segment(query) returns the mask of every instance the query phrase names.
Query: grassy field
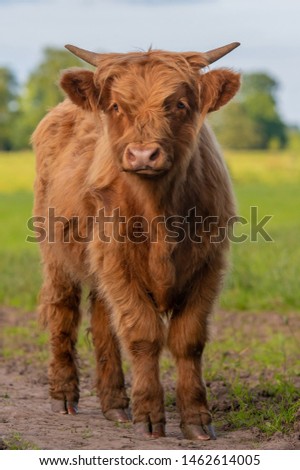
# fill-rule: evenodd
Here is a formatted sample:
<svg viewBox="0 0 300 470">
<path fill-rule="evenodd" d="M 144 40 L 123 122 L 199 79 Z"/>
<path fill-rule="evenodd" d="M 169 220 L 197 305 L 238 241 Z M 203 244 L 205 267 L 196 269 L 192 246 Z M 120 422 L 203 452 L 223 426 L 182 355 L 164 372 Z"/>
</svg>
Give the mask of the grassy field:
<svg viewBox="0 0 300 470">
<path fill-rule="evenodd" d="M 287 153 L 243 153 L 230 153 L 225 156 L 233 179 L 239 210 L 239 214 L 249 220 L 250 216 L 250 207 L 257 207 L 258 215 L 258 223 L 266 214 L 273 217 L 264 227 L 273 241 L 265 241 L 259 234 L 256 242 L 247 241 L 233 246 L 232 272 L 228 280 L 227 288 L 222 298 L 222 305 L 228 309 L 251 310 L 271 310 L 282 311 L 298 309 L 300 304 L 300 292 L 297 286 L 300 273 L 300 267 L 298 261 L 300 257 L 299 233 L 300 225 L 299 211 L 300 207 L 300 157 Z M 249 234 L 251 230 L 250 225 L 241 227 L 242 231 Z"/>
<path fill-rule="evenodd" d="M 0 304 L 20 307 L 25 310 L 29 310 L 35 308 L 37 296 L 40 284 L 40 269 L 38 249 L 34 244 L 28 244 L 25 240 L 28 232 L 26 223 L 32 213 L 34 169 L 34 157 L 31 151 L 13 154 L 0 154 L 0 218 L 1 222 L 0 245 Z"/>
<path fill-rule="evenodd" d="M 232 267 L 221 300 L 221 305 L 228 310 L 239 310 L 254 311 L 269 310 L 284 311 L 297 309 L 300 304 L 300 291 L 298 286 L 300 275 L 299 213 L 300 205 L 300 158 L 291 153 L 227 152 L 226 159 L 233 179 L 238 205 L 238 213 L 248 221 L 246 225 L 237 224 L 236 235 L 246 234 L 248 238 L 244 243 L 232 243 Z M 20 307 L 26 310 L 34 309 L 40 284 L 40 267 L 37 246 L 25 242 L 26 236 L 31 234 L 27 228 L 26 223 L 32 212 L 32 191 L 34 176 L 34 156 L 29 152 L 13 154 L 0 154 L 0 213 L 1 221 L 0 250 L 1 275 L 0 284 L 0 303 Z M 250 222 L 251 207 L 257 207 L 257 224 L 265 216 L 272 216 L 271 220 L 263 227 L 273 241 L 267 241 L 258 233 L 256 241 L 250 241 L 250 235 L 254 224 Z"/>
</svg>

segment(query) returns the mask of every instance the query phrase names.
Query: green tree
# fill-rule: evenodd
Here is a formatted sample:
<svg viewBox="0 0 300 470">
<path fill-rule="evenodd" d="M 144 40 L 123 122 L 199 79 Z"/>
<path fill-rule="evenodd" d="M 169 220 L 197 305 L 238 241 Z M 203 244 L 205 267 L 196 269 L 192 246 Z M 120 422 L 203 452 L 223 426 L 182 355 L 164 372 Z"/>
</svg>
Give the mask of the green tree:
<svg viewBox="0 0 300 470">
<path fill-rule="evenodd" d="M 61 70 L 75 66 L 82 66 L 82 62 L 73 56 L 68 51 L 52 48 L 46 48 L 44 51 L 44 57 L 41 64 L 31 73 L 26 83 L 19 102 L 20 111 L 16 126 L 16 133 L 15 148 L 21 148 L 29 146 L 30 137 L 38 123 L 48 111 L 59 103 L 63 98 L 63 94 L 58 85 L 59 78 Z"/>
<path fill-rule="evenodd" d="M 222 145 L 226 148 L 242 149 L 253 148 L 260 148 L 261 144 L 258 125 L 248 114 L 247 110 L 243 103 L 237 102 L 235 101 L 229 105 L 227 109 L 223 109 L 214 115 L 213 116 L 212 124 L 215 132 Z"/>
<path fill-rule="evenodd" d="M 5 67 L 1 67 L 0 70 L 0 150 L 10 150 L 13 146 L 13 125 L 16 114 L 17 85 L 16 79 L 12 71 Z"/>
<path fill-rule="evenodd" d="M 274 146 L 281 148 L 285 147 L 287 143 L 287 129 L 280 116 L 278 111 L 276 95 L 278 88 L 278 83 L 271 77 L 264 73 L 252 73 L 243 75 L 243 81 L 241 89 L 235 100 L 221 111 L 217 117 L 213 116 L 211 121 L 221 143 L 225 146 L 238 149 L 244 148 L 255 149 L 264 149 Z"/>
<path fill-rule="evenodd" d="M 271 96 L 276 102 L 276 95 L 279 86 L 277 82 L 272 77 L 265 73 L 258 72 L 256 73 L 249 73 L 243 75 L 243 83 L 240 92 L 240 97 L 245 97 L 253 95 L 257 93 L 265 94 Z"/>
<path fill-rule="evenodd" d="M 242 90 L 242 97 L 244 94 L 244 103 L 247 108 L 249 116 L 258 124 L 260 131 L 261 148 L 267 148 L 275 141 L 277 141 L 277 146 L 281 148 L 286 146 L 287 142 L 287 130 L 280 116 L 277 108 L 276 95 L 279 85 L 273 78 L 264 73 L 253 73 L 245 76 L 244 83 Z"/>
</svg>

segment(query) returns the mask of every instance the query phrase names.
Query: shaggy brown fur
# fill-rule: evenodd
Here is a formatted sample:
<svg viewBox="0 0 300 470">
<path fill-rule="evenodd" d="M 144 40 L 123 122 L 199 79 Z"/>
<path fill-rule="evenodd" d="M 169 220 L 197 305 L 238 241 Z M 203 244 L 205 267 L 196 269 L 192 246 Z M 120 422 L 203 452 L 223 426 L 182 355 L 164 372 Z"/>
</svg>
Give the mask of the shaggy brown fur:
<svg viewBox="0 0 300 470">
<path fill-rule="evenodd" d="M 186 437 L 206 438 L 200 427 L 211 422 L 201 370 L 201 357 L 207 338 L 207 321 L 220 289 L 229 244 L 227 235 L 212 243 L 211 236 L 217 236 L 219 229 L 227 226 L 235 215 L 235 206 L 228 174 L 214 137 L 204 121 L 206 114 L 226 104 L 238 92 L 240 76 L 227 69 L 199 72 L 207 63 L 201 54 L 152 51 L 125 55 L 104 54 L 95 72 L 79 69 L 64 71 L 60 84 L 69 96 L 44 118 L 33 135 L 33 142 L 37 157 L 34 212 L 47 235 L 40 245 L 44 264 L 44 283 L 41 294 L 40 310 L 50 329 L 53 358 L 49 368 L 50 393 L 52 398 L 64 403 L 60 409 L 75 413 L 79 395 L 79 383 L 75 349 L 79 320 L 80 284 L 87 283 L 91 290 L 92 330 L 97 362 L 97 386 L 103 412 L 109 417 L 124 416 L 111 410 L 125 410 L 128 405 L 121 364 L 120 345 L 130 356 L 133 376 L 132 401 L 133 420 L 148 434 L 163 436 L 165 419 L 162 387 L 159 380 L 159 359 L 162 348 L 166 343 L 174 356 L 178 367 L 177 402 L 181 415 L 181 425 Z M 197 243 L 188 236 L 189 226 L 196 227 L 202 243 Z M 194 208 L 198 216 L 216 218 L 196 226 Z M 174 227 L 180 227 L 181 239 L 174 237 Z M 53 212 L 55 220 L 49 218 L 49 207 Z M 125 222 L 118 223 L 118 217 L 126 217 Z M 168 327 L 164 321 L 167 311 L 169 320 Z"/>
</svg>

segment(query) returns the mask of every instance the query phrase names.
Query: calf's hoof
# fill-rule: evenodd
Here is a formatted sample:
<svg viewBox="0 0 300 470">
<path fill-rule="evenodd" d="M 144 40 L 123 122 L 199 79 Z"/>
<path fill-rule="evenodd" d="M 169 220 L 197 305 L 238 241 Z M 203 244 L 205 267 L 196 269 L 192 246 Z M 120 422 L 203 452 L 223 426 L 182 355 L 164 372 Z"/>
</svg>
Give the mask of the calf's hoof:
<svg viewBox="0 0 300 470">
<path fill-rule="evenodd" d="M 140 423 L 135 423 L 134 427 L 134 431 L 137 437 L 139 437 L 143 439 L 153 438 L 155 439 L 165 437 L 165 425 L 164 423 L 160 423 L 152 424 L 149 422 L 138 422 Z"/>
<path fill-rule="evenodd" d="M 74 415 L 78 414 L 78 402 L 71 402 L 67 401 L 66 404 L 67 409 L 67 413 L 70 415 Z"/>
<path fill-rule="evenodd" d="M 181 428 L 184 438 L 191 440 L 199 440 L 206 441 L 211 439 L 215 440 L 216 438 L 215 432 L 213 427 L 211 424 L 205 425 L 187 424 L 183 424 L 182 423 Z"/>
<path fill-rule="evenodd" d="M 152 438 L 158 438 L 165 437 L 165 427 L 164 423 L 157 423 L 152 425 Z"/>
<path fill-rule="evenodd" d="M 110 409 L 103 413 L 105 418 L 111 421 L 113 421 L 121 423 L 125 423 L 130 421 L 130 418 L 128 413 L 127 410 L 123 409 Z"/>
<path fill-rule="evenodd" d="M 74 402 L 63 400 L 61 400 L 51 399 L 51 408 L 53 412 L 63 414 L 76 415 L 78 412 L 78 402 Z"/>
</svg>

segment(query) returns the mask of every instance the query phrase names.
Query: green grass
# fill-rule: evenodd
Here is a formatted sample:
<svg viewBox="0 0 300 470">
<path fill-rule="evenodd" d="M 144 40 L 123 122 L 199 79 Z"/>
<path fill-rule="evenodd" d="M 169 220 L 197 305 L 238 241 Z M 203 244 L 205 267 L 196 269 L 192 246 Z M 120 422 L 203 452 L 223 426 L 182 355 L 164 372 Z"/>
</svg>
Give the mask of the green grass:
<svg viewBox="0 0 300 470">
<path fill-rule="evenodd" d="M 283 183 L 293 183 L 298 184 L 300 175 L 300 163 L 299 152 L 291 151 L 226 151 L 225 156 L 233 181 L 239 184 L 260 183 L 266 186 L 279 186 Z"/>
<path fill-rule="evenodd" d="M 209 343 L 205 352 L 205 377 L 207 381 L 212 386 L 208 388 L 210 404 L 217 406 L 214 415 L 217 427 L 229 429 L 256 428 L 265 435 L 271 435 L 276 432 L 287 433 L 291 432 L 296 419 L 296 413 L 300 406 L 299 391 L 297 385 L 300 374 L 300 358 L 299 354 L 300 342 L 299 333 L 294 326 L 298 324 L 295 313 L 283 314 L 273 314 L 266 312 L 231 314 L 225 323 L 222 318 L 225 313 L 219 312 L 215 316 L 214 323 L 223 325 L 217 336 Z M 217 410 L 219 406 L 225 398 L 225 413 Z"/>
<path fill-rule="evenodd" d="M 240 380 L 233 384 L 230 398 L 234 404 L 235 409 L 229 411 L 226 416 L 226 423 L 232 429 L 246 428 L 251 429 L 256 428 L 266 435 L 270 436 L 277 432 L 283 433 L 287 433 L 292 430 L 295 419 L 295 415 L 299 407 L 298 392 L 297 388 L 293 384 L 284 381 L 280 376 L 275 383 L 267 382 L 252 390 L 245 386 Z M 270 406 L 270 399 L 272 400 Z"/>
<path fill-rule="evenodd" d="M 258 221 L 266 215 L 272 215 L 272 219 L 266 224 L 265 229 L 273 241 L 271 242 L 266 241 L 258 234 L 258 242 L 250 242 L 249 237 L 249 226 L 239 226 L 237 232 L 248 234 L 248 240 L 239 244 L 232 244 L 232 254 L 231 271 L 221 301 L 222 306 L 227 309 L 250 310 L 258 310 L 275 309 L 280 311 L 297 309 L 300 302 L 300 292 L 297 286 L 300 275 L 300 266 L 297 261 L 300 257 L 299 232 L 300 226 L 299 222 L 300 194 L 299 187 L 295 183 L 283 184 L 279 187 L 267 186 L 252 183 L 241 185 L 236 183 L 236 191 L 239 204 L 239 214 L 249 219 L 250 205 L 258 207 Z"/>
<path fill-rule="evenodd" d="M 15 432 L 10 435 L 9 438 L 5 439 L 4 441 L 5 447 L 6 445 L 7 450 L 39 450 L 39 448 L 34 444 L 28 441 L 22 437 L 20 433 Z"/>
<path fill-rule="evenodd" d="M 22 190 L 32 192 L 34 180 L 35 168 L 35 161 L 33 153 L 29 151 L 25 151 L 23 152 L 0 152 L 0 176 L 1 174 L 0 191 L 1 195 L 4 194 L 17 192 Z"/>
<path fill-rule="evenodd" d="M 35 308 L 37 300 L 37 295 L 41 280 L 41 272 L 38 248 L 35 244 L 26 243 L 26 236 L 31 234 L 27 228 L 27 221 L 31 215 L 33 197 L 31 192 L 23 190 L 19 190 L 16 192 L 4 193 L 0 192 L 0 216 L 1 224 L 0 247 L 0 270 L 1 274 L 0 283 L 0 304 L 18 307 L 28 310 Z"/>
</svg>

